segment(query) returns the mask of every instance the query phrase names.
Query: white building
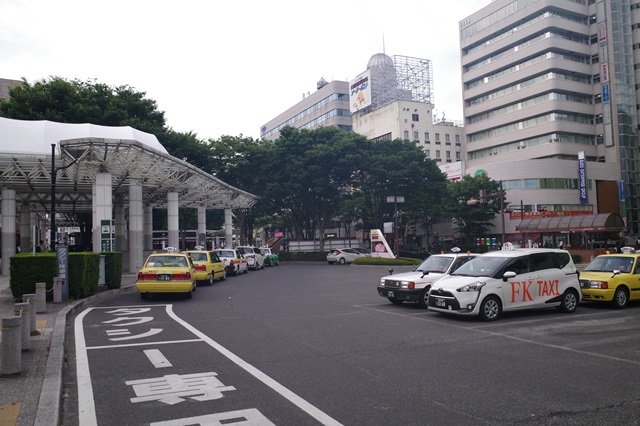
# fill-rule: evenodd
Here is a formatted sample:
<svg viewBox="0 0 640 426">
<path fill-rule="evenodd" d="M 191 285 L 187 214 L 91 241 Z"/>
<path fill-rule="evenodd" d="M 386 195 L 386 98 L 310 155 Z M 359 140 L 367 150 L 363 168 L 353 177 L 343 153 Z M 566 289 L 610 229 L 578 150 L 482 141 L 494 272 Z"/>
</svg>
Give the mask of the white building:
<svg viewBox="0 0 640 426">
<path fill-rule="evenodd" d="M 541 214 L 541 208 L 547 208 L 547 215 L 566 216 L 583 213 L 620 213 L 627 222 L 629 234 L 638 234 L 640 199 L 638 173 L 637 109 L 640 97 L 635 78 L 640 70 L 640 5 L 626 0 L 496 0 L 459 23 L 466 141 L 466 169 L 469 174 L 486 172 L 493 180 L 502 180 L 508 201 L 514 206 L 524 205 L 526 219 Z M 517 212 L 507 216 L 507 233 L 514 233 L 521 218 Z"/>
</svg>

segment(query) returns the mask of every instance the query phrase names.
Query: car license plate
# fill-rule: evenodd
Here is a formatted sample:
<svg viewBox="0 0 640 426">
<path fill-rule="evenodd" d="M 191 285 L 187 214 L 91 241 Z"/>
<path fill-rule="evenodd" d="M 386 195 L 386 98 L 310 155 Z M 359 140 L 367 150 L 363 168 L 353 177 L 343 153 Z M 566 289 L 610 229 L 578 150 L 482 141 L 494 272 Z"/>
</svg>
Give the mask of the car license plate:
<svg viewBox="0 0 640 426">
<path fill-rule="evenodd" d="M 169 274 L 157 274 L 156 277 L 158 281 L 170 281 L 171 279 L 171 275 Z"/>
<path fill-rule="evenodd" d="M 446 307 L 446 300 L 444 299 L 435 299 L 435 303 L 436 307 Z"/>
<path fill-rule="evenodd" d="M 388 297 L 392 297 L 390 298 L 394 297 L 394 293 L 392 291 L 388 291 L 387 296 Z"/>
</svg>

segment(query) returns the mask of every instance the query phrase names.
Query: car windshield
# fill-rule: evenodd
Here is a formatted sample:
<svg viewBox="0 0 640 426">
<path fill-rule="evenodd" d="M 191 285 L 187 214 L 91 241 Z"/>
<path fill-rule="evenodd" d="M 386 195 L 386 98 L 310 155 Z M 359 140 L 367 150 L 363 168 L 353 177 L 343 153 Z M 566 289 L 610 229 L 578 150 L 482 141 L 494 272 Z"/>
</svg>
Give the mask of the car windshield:
<svg viewBox="0 0 640 426">
<path fill-rule="evenodd" d="M 206 253 L 193 253 L 193 252 L 188 255 L 195 261 L 200 261 L 205 262 L 207 261 L 207 257 Z"/>
<path fill-rule="evenodd" d="M 267 249 L 263 248 L 259 250 L 261 251 L 260 252 L 263 254 L 270 254 L 270 249 Z"/>
<path fill-rule="evenodd" d="M 492 277 L 512 258 L 483 256 L 479 256 L 472 259 L 460 267 L 450 275 L 454 276 L 463 276 L 486 277 Z"/>
<path fill-rule="evenodd" d="M 585 272 L 606 272 L 619 271 L 622 273 L 630 273 L 632 270 L 634 259 L 633 257 L 611 256 L 598 256 L 582 270 Z"/>
<path fill-rule="evenodd" d="M 187 267 L 187 262 L 185 257 L 179 256 L 151 256 L 148 260 L 145 267 Z"/>
<path fill-rule="evenodd" d="M 416 269 L 416 271 L 421 272 L 426 272 L 443 273 L 447 271 L 454 259 L 453 257 L 446 257 L 432 256 L 423 261 Z"/>
<path fill-rule="evenodd" d="M 220 250 L 222 251 L 218 251 L 217 254 L 222 257 L 236 257 L 234 251 L 230 250 Z"/>
</svg>

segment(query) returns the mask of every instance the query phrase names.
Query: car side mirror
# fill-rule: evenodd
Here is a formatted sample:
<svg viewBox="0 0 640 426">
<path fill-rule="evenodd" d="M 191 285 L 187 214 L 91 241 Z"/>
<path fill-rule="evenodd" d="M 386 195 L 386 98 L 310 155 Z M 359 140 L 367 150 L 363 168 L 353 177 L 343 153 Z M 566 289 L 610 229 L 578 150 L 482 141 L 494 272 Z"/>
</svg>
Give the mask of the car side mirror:
<svg viewBox="0 0 640 426">
<path fill-rule="evenodd" d="M 516 272 L 512 271 L 506 271 L 503 275 L 503 280 L 505 283 L 508 279 L 516 277 Z"/>
</svg>

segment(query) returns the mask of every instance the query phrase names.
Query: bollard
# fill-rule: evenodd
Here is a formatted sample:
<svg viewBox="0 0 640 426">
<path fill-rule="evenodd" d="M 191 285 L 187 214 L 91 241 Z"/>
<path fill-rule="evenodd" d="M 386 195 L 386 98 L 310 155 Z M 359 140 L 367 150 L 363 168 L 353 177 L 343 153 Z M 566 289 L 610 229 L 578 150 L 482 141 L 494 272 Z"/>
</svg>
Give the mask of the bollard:
<svg viewBox="0 0 640 426">
<path fill-rule="evenodd" d="M 22 318 L 18 317 L 6 317 L 1 320 L 2 329 L 0 363 L 0 375 L 8 375 L 20 373 L 21 367 L 21 332 Z"/>
<path fill-rule="evenodd" d="M 62 301 L 62 293 L 61 282 L 61 278 L 57 277 L 54 277 L 53 282 L 53 300 L 56 304 Z"/>
<path fill-rule="evenodd" d="M 36 329 L 36 294 L 23 294 L 22 299 L 23 302 L 29 303 L 30 319 L 30 335 L 33 336 L 39 334 Z"/>
<path fill-rule="evenodd" d="M 46 313 L 46 282 L 40 282 L 36 284 L 36 313 Z"/>
<path fill-rule="evenodd" d="M 21 351 L 28 351 L 30 348 L 30 321 L 29 302 L 24 302 L 22 303 L 14 303 L 14 312 L 16 316 L 20 316 L 22 320 L 21 328 Z"/>
</svg>

